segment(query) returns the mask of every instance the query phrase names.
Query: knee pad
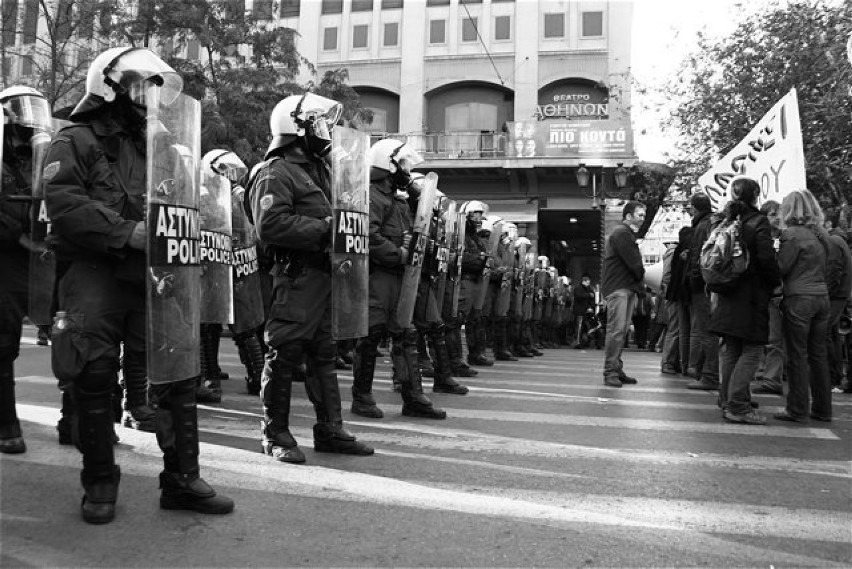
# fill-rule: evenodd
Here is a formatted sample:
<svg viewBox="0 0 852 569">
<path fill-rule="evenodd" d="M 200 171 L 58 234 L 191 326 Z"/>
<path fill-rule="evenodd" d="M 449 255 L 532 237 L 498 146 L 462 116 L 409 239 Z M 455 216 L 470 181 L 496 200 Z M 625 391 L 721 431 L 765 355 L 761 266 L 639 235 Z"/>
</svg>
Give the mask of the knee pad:
<svg viewBox="0 0 852 569">
<path fill-rule="evenodd" d="M 125 379 L 141 379 L 147 377 L 147 365 L 145 352 L 125 351 L 122 361 L 122 371 Z"/>
<path fill-rule="evenodd" d="M 117 359 L 110 358 L 108 359 L 98 359 L 88 362 L 85 366 L 82 374 L 74 382 L 75 387 L 84 392 L 89 393 L 113 393 L 118 383 L 118 377 L 119 363 Z"/>
<path fill-rule="evenodd" d="M 304 360 L 304 348 L 302 342 L 287 342 L 271 349 L 269 359 L 274 362 L 276 361 L 288 367 L 300 367 Z"/>
<path fill-rule="evenodd" d="M 417 329 L 410 328 L 403 331 L 402 333 L 401 344 L 403 347 L 407 347 L 412 346 L 416 348 L 417 342 Z"/>
</svg>

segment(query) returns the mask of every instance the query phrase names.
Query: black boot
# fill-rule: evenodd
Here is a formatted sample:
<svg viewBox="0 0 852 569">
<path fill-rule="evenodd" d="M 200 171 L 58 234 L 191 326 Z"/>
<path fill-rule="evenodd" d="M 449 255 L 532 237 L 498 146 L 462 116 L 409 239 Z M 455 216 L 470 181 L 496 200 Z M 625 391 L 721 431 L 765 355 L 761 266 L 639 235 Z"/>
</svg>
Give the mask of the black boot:
<svg viewBox="0 0 852 569">
<path fill-rule="evenodd" d="M 264 354 L 257 336 L 253 331 L 249 331 L 234 336 L 234 340 L 238 348 L 241 360 L 246 369 L 247 375 L 245 379 L 247 392 L 251 395 L 259 395 L 264 364 Z"/>
<path fill-rule="evenodd" d="M 450 361 L 452 375 L 459 377 L 473 377 L 479 374 L 477 371 L 469 366 L 463 357 L 460 328 L 456 327 L 446 328 L 445 337 L 447 350 Z"/>
<path fill-rule="evenodd" d="M 122 426 L 148 432 L 155 432 L 156 426 L 154 409 L 149 405 L 148 397 L 147 372 L 144 352 L 140 353 L 134 352 L 125 352 L 122 364 L 122 378 L 120 382 L 123 388 L 122 413 Z"/>
<path fill-rule="evenodd" d="M 405 373 L 405 380 L 402 385 L 402 393 L 403 403 L 402 414 L 406 416 L 436 419 L 446 419 L 446 412 L 433 406 L 432 402 L 423 394 L 422 381 L 417 363 L 416 352 L 416 340 L 411 338 L 402 346 L 395 342 L 391 351 L 391 357 L 394 361 L 394 366 Z M 407 331 L 406 334 L 413 334 L 413 331 Z"/>
<path fill-rule="evenodd" d="M 191 379 L 168 384 L 156 386 L 157 396 L 157 440 L 163 453 L 164 469 L 159 475 L 161 492 L 160 507 L 167 510 L 188 510 L 208 514 L 227 514 L 234 510 L 234 502 L 229 498 L 219 495 L 200 477 L 198 420 L 195 396 L 195 381 Z"/>
<path fill-rule="evenodd" d="M 220 381 L 213 367 L 213 361 L 210 359 L 212 338 L 209 331 L 211 325 L 201 324 L 200 366 L 201 375 L 196 379 L 196 403 L 221 403 L 222 398 Z"/>
<path fill-rule="evenodd" d="M 73 395 L 77 409 L 76 433 L 74 437 L 77 447 L 83 455 L 83 469 L 81 473 L 81 482 L 85 492 L 81 505 L 81 513 L 85 522 L 96 524 L 109 523 L 114 519 L 120 476 L 119 470 L 114 461 L 113 438 L 113 386 L 116 382 L 115 375 L 107 373 L 101 380 L 86 381 L 100 391 L 84 391 L 75 384 Z"/>
<path fill-rule="evenodd" d="M 16 412 L 15 388 L 14 379 L 14 361 L 9 358 L 0 361 L 0 453 L 7 454 L 18 454 L 26 452 L 26 446 L 23 439 L 19 421 Z"/>
<path fill-rule="evenodd" d="M 219 354 L 221 339 L 223 328 L 222 324 L 217 323 L 215 324 L 210 324 L 209 329 L 210 341 L 209 339 L 210 351 L 209 358 L 212 363 L 211 366 L 216 377 L 220 381 L 229 380 L 230 378 L 229 374 L 221 369 L 219 362 Z"/>
<path fill-rule="evenodd" d="M 505 318 L 498 318 L 494 323 L 494 341 L 495 359 L 499 361 L 517 361 L 513 354 L 507 349 L 506 338 L 507 331 L 506 326 L 507 323 Z"/>
<path fill-rule="evenodd" d="M 57 424 L 58 440 L 61 445 L 69 445 L 73 444 L 73 433 L 76 429 L 75 423 L 76 421 L 76 411 L 71 393 L 71 386 L 61 390 L 61 407 L 60 411 L 61 415 Z"/>
<path fill-rule="evenodd" d="M 357 441 L 355 436 L 344 430 L 341 409 L 341 401 L 338 380 L 333 361 L 336 356 L 336 351 L 325 354 L 317 354 L 305 385 L 307 394 L 315 409 L 317 421 L 313 429 L 315 451 L 320 452 L 366 456 L 374 453 L 374 449 Z"/>
<path fill-rule="evenodd" d="M 417 337 L 417 356 L 418 364 L 422 377 L 434 377 L 435 373 L 434 364 L 430 356 L 425 337 L 423 333 L 418 332 Z"/>
<path fill-rule="evenodd" d="M 469 390 L 466 386 L 460 384 L 453 379 L 448 348 L 443 330 L 436 330 L 430 333 L 429 338 L 430 349 L 436 356 L 436 364 L 433 386 L 433 392 L 438 393 L 446 393 L 459 395 L 463 395 L 467 394 Z"/>
<path fill-rule="evenodd" d="M 261 425 L 262 429 L 262 451 L 279 461 L 291 463 L 305 463 L 305 457 L 289 430 L 289 418 L 292 383 L 295 365 L 270 358 L 264 368 L 262 380 L 261 395 L 264 411 L 264 419 Z"/>
<path fill-rule="evenodd" d="M 383 418 L 383 411 L 378 407 L 372 395 L 372 387 L 375 370 L 377 348 L 381 334 L 374 330 L 368 337 L 360 339 L 356 346 L 353 365 L 353 378 L 352 393 L 353 399 L 350 410 L 353 414 L 370 418 Z"/>
<path fill-rule="evenodd" d="M 532 327 L 530 322 L 524 322 L 522 325 L 522 341 L 525 348 L 529 352 L 534 356 L 543 356 L 544 354 L 533 345 L 532 337 L 532 333 L 531 331 Z"/>
</svg>

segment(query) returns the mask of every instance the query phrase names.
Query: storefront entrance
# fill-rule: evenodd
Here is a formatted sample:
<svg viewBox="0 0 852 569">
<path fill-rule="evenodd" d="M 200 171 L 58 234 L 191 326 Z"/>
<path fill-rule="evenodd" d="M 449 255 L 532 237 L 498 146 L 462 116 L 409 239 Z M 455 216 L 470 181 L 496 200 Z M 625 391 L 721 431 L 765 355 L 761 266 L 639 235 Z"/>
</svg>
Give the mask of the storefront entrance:
<svg viewBox="0 0 852 569">
<path fill-rule="evenodd" d="M 602 232 L 602 212 L 596 209 L 572 210 L 541 209 L 538 214 L 538 242 L 539 254 L 548 256 L 552 265 L 558 268 L 560 275 L 567 275 L 576 283 L 584 273 L 590 274 L 593 285 L 600 282 L 601 254 L 603 247 Z"/>
</svg>

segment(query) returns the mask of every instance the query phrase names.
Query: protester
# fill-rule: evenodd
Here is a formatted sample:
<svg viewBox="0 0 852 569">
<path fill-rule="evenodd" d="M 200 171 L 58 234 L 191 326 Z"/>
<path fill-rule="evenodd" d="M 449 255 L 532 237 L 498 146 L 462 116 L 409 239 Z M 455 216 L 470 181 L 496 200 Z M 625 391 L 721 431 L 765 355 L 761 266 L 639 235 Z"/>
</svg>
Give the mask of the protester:
<svg viewBox="0 0 852 569">
<path fill-rule="evenodd" d="M 615 227 L 606 239 L 603 264 L 602 295 L 606 299 L 607 315 L 607 326 L 605 347 L 604 384 L 610 387 L 620 388 L 624 384 L 636 384 L 637 380 L 625 374 L 621 357 L 626 341 L 632 315 L 637 304 L 637 293 L 643 290 L 643 281 L 645 270 L 635 236 L 644 222 L 646 209 L 640 202 L 630 201 L 624 207 L 622 214 L 622 223 Z"/>
<path fill-rule="evenodd" d="M 789 389 L 785 411 L 775 414 L 777 420 L 807 423 L 808 418 L 828 422 L 832 420 L 831 389 L 826 348 L 830 307 L 826 277 L 826 264 L 830 247 L 829 236 L 823 227 L 823 213 L 813 194 L 807 190 L 796 190 L 787 195 L 781 205 L 782 230 L 778 255 L 778 262 L 783 282 L 784 333 L 788 355 L 788 375 Z"/>
<path fill-rule="evenodd" d="M 772 394 L 779 395 L 783 394 L 782 382 L 784 378 L 785 363 L 786 357 L 785 352 L 783 328 L 783 315 L 781 309 L 782 294 L 774 294 L 770 300 L 769 313 L 769 338 L 764 350 L 752 387 L 752 394 Z M 781 230 L 780 225 L 780 203 L 769 199 L 761 205 L 761 213 L 767 216 L 770 226 L 774 249 L 777 251 L 780 243 Z"/>
<path fill-rule="evenodd" d="M 843 348 L 844 338 L 839 332 L 839 323 L 847 308 L 852 290 L 852 260 L 849 247 L 846 241 L 846 232 L 838 225 L 842 210 L 837 210 L 825 221 L 826 227 L 829 232 L 829 246 L 826 274 L 830 303 L 828 350 L 828 358 L 831 383 L 833 387 L 839 387 L 842 383 L 844 378 L 843 369 Z"/>
<path fill-rule="evenodd" d="M 729 187 L 731 198 L 724 211 L 724 224 L 740 223 L 741 246 L 747 251 L 749 262 L 747 270 L 733 282 L 722 285 L 710 285 L 709 290 L 715 295 L 709 330 L 722 338 L 719 351 L 721 379 L 719 402 L 725 420 L 730 422 L 757 425 L 765 424 L 766 420 L 751 407 L 750 384 L 758 365 L 760 357 L 769 335 L 769 303 L 772 292 L 781 284 L 768 220 L 756 207 L 760 192 L 760 185 L 751 178 L 739 177 L 732 181 Z"/>
<path fill-rule="evenodd" d="M 719 388 L 718 359 L 718 339 L 709 332 L 710 302 L 699 266 L 701 250 L 709 235 L 712 224 L 710 199 L 705 193 L 695 193 L 690 200 L 693 233 L 689 256 L 690 308 L 691 331 L 690 336 L 690 356 L 686 374 L 697 380 L 687 386 L 689 389 L 706 390 L 714 390 Z"/>
</svg>

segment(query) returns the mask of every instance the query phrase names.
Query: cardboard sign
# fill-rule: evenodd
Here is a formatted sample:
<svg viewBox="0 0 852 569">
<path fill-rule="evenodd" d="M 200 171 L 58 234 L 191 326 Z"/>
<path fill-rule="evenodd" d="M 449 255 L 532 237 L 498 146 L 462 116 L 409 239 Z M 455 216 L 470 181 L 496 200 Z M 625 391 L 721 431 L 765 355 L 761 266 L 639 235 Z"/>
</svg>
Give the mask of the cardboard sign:
<svg viewBox="0 0 852 569">
<path fill-rule="evenodd" d="M 741 175 L 755 179 L 762 186 L 758 205 L 768 200 L 781 202 L 786 195 L 792 191 L 806 188 L 805 163 L 796 89 L 792 90 L 767 113 L 741 142 L 698 180 L 702 191 L 709 195 L 714 211 L 720 211 L 729 200 L 728 186 L 732 178 Z"/>
</svg>

